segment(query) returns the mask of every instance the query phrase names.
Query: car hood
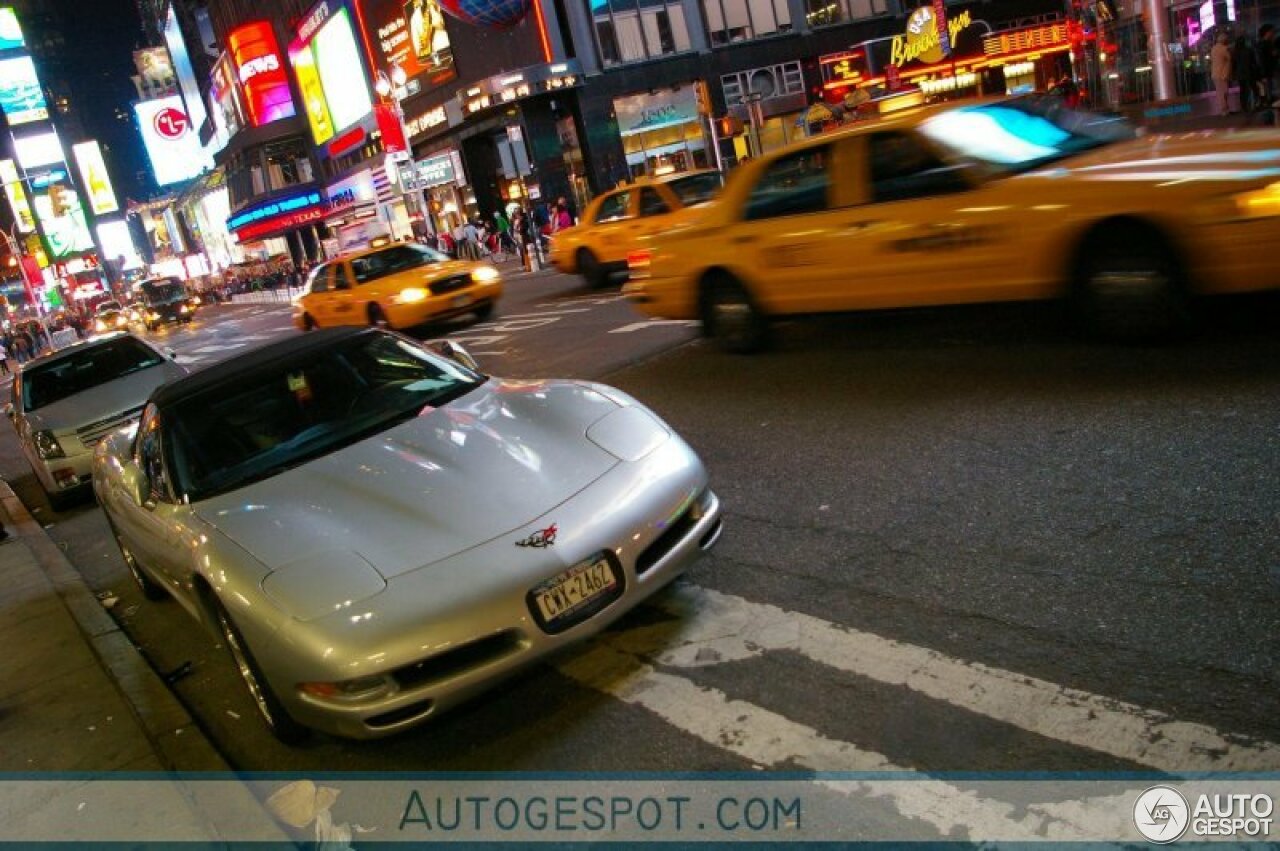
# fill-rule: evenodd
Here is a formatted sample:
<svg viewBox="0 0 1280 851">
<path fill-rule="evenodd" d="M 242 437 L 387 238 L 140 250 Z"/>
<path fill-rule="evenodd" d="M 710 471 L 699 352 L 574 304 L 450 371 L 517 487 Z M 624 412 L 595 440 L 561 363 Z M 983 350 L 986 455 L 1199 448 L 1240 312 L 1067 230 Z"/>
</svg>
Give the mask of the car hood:
<svg viewBox="0 0 1280 851">
<path fill-rule="evenodd" d="M 145 404 L 152 391 L 165 382 L 186 375 L 186 370 L 171 362 L 167 361 L 159 365 L 94 387 L 26 414 L 27 420 L 37 429 L 49 429 L 57 433 L 70 432 L 87 425 L 116 417 L 124 412 L 140 408 Z"/>
<path fill-rule="evenodd" d="M 1274 131 L 1233 131 L 1217 133 L 1156 134 L 1114 144 L 1080 155 L 1031 173 L 1027 177 L 1071 178 L 1087 181 L 1136 181 L 1175 185 L 1204 181 L 1251 182 L 1280 180 L 1280 148 L 1276 144 Z"/>
<path fill-rule="evenodd" d="M 524 526 L 587 487 L 620 461 L 585 436 L 590 426 L 619 409 L 618 404 L 590 387 L 569 382 L 492 381 L 461 399 L 357 443 L 260 482 L 198 503 L 196 513 L 272 570 L 287 566 L 294 572 L 312 557 L 317 564 L 332 562 L 335 553 L 354 553 L 388 579 L 450 557 Z"/>
</svg>

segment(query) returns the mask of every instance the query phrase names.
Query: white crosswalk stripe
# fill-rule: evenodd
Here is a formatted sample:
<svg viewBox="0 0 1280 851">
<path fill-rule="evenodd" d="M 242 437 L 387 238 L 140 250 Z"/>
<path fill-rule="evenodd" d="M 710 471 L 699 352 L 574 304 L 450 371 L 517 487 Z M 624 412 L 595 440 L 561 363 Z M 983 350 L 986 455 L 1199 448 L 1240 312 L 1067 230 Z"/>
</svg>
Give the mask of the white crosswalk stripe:
<svg viewBox="0 0 1280 851">
<path fill-rule="evenodd" d="M 1166 771 L 1265 771 L 1280 767 L 1280 746 L 1226 735 L 1205 725 L 1178 721 L 1167 714 L 993 667 L 957 659 L 938 652 L 685 583 L 660 594 L 652 603 L 673 617 L 668 621 L 613 631 L 556 664 L 558 671 L 584 686 L 650 712 L 682 732 L 768 769 L 802 768 L 825 772 L 909 771 L 864 744 L 837 740 L 768 708 L 735 698 L 677 673 L 786 651 L 834 669 L 914 691 L 922 698 L 970 712 L 1058 741 Z M 946 836 L 1000 837 L 1005 840 L 1079 839 L 1109 823 L 1123 836 L 1125 805 L 1109 798 L 1015 806 L 938 779 L 907 783 L 869 779 L 823 781 L 824 786 L 849 796 L 878 799 L 904 817 L 922 821 Z"/>
</svg>

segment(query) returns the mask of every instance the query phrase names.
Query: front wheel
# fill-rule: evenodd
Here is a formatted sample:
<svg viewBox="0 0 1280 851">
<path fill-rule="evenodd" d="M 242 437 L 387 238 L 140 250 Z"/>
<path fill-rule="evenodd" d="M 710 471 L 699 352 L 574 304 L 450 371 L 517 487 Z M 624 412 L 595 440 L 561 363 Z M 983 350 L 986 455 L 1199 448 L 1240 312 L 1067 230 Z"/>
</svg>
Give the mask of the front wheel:
<svg viewBox="0 0 1280 851">
<path fill-rule="evenodd" d="M 295 721 L 287 712 L 276 697 L 260 671 L 245 641 L 223 605 L 215 598 L 212 603 L 218 623 L 218 627 L 234 664 L 261 717 L 268 728 L 277 739 L 286 744 L 298 744 L 309 736 L 309 730 Z"/>
<path fill-rule="evenodd" d="M 390 324 L 383 309 L 376 303 L 371 303 L 368 308 L 368 315 L 369 325 L 375 327 L 385 329 L 390 328 Z"/>
<path fill-rule="evenodd" d="M 577 254 L 577 264 L 579 272 L 589 287 L 593 289 L 602 288 L 607 282 L 607 276 L 602 265 L 598 259 L 590 250 L 580 249 Z"/>
<path fill-rule="evenodd" d="M 491 300 L 478 306 L 474 312 L 474 314 L 478 320 L 482 321 L 486 320 L 492 316 L 495 310 L 495 305 Z"/>
<path fill-rule="evenodd" d="M 736 280 L 726 275 L 720 275 L 712 278 L 704 284 L 702 305 L 704 330 L 723 350 L 734 353 L 752 353 L 765 348 L 768 343 L 768 320 L 758 309 L 744 286 Z"/>
<path fill-rule="evenodd" d="M 147 600 L 157 601 L 165 599 L 168 595 L 164 588 L 149 577 L 138 563 L 135 557 L 116 529 L 113 523 L 109 522 L 109 526 L 122 558 L 132 577 Z"/>
<path fill-rule="evenodd" d="M 314 330 L 318 327 L 316 322 L 312 316 L 308 313 L 304 313 L 302 320 L 303 328 L 304 331 L 309 332 Z"/>
<path fill-rule="evenodd" d="M 1083 249 L 1078 266 L 1073 296 L 1078 317 L 1089 329 L 1108 338 L 1128 340 L 1153 339 L 1172 336 L 1186 331 L 1191 325 L 1189 294 L 1185 278 L 1169 243 L 1157 233 L 1137 228 L 1118 228 L 1113 232 L 1088 241 Z"/>
</svg>

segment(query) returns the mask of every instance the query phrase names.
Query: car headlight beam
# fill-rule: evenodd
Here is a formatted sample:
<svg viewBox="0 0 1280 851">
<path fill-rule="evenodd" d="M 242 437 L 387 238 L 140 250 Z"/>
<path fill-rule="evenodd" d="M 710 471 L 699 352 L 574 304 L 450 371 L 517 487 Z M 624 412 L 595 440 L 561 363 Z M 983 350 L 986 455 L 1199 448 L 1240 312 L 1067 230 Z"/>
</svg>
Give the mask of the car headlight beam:
<svg viewBox="0 0 1280 851">
<path fill-rule="evenodd" d="M 493 283 L 499 280 L 501 276 L 499 272 L 496 268 L 489 266 L 481 266 L 471 271 L 471 277 L 474 282 L 482 284 L 486 284 Z"/>
<path fill-rule="evenodd" d="M 425 289 L 414 287 L 410 287 L 402 290 L 393 298 L 394 302 L 400 304 L 413 304 L 425 301 L 429 294 Z"/>
</svg>

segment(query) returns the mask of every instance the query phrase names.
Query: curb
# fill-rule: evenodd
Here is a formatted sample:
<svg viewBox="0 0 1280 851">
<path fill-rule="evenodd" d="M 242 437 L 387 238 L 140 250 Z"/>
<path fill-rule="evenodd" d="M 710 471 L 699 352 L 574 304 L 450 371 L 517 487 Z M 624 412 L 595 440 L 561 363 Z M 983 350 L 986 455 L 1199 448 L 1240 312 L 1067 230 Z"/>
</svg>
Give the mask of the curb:
<svg viewBox="0 0 1280 851">
<path fill-rule="evenodd" d="M 160 762 L 173 772 L 225 775 L 221 779 L 238 779 L 229 765 L 142 654 L 104 608 L 73 565 L 4 480 L 0 478 L 0 503 L 10 522 L 10 533 L 25 543 L 100 663 L 131 710 Z M 245 787 L 241 801 L 244 823 L 277 824 L 258 799 Z M 206 818 L 211 836 L 221 836 L 227 830 L 234 832 L 238 824 L 213 824 Z M 185 793 L 195 812 L 204 816 L 192 792 Z M 292 841 L 281 830 L 278 842 Z"/>
</svg>

